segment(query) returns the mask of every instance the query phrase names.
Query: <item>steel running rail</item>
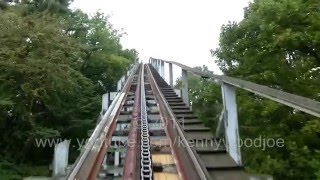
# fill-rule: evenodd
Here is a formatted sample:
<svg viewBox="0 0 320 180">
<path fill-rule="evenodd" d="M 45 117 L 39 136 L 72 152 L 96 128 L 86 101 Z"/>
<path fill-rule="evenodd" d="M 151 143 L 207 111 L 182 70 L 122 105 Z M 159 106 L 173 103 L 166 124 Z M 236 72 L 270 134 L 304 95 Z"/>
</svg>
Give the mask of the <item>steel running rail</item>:
<svg viewBox="0 0 320 180">
<path fill-rule="evenodd" d="M 153 179 L 152 174 L 151 154 L 150 149 L 151 151 L 150 144 L 150 139 L 148 122 L 147 113 L 146 100 L 145 93 L 145 89 L 144 82 L 145 84 L 144 77 L 144 67 L 142 67 L 141 80 L 141 179 L 151 180 Z"/>
<path fill-rule="evenodd" d="M 141 77 L 140 79 L 141 73 L 141 69 L 140 69 L 138 74 L 138 78 L 135 89 L 134 100 L 133 109 L 131 117 L 130 128 L 128 136 L 128 140 L 129 144 L 128 143 L 126 155 L 124 163 L 126 166 L 123 171 L 123 179 L 136 179 L 138 175 L 137 170 L 138 172 L 139 166 L 138 168 L 139 164 L 137 163 L 139 156 L 137 155 L 139 148 L 139 143 L 138 128 L 140 117 L 140 104 L 141 98 L 140 100 Z"/>
<path fill-rule="evenodd" d="M 209 176 L 205 169 L 203 165 L 199 162 L 195 152 L 188 143 L 188 141 L 179 124 L 177 119 L 161 91 L 151 71 L 149 66 L 147 66 L 147 69 L 149 76 L 150 83 L 153 91 L 158 102 L 161 117 L 164 121 L 165 127 L 169 137 L 172 144 L 170 145 L 173 149 L 173 153 L 176 157 L 176 163 L 180 178 L 183 179 L 194 179 L 207 180 Z M 176 142 L 177 138 L 180 138 L 182 144 Z"/>
</svg>

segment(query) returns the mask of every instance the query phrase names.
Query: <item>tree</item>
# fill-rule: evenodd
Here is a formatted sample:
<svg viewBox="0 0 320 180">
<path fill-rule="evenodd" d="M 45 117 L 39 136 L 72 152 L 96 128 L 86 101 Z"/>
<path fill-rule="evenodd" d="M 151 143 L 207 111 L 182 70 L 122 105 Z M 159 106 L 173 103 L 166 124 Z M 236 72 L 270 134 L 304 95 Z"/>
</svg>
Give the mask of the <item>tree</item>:
<svg viewBox="0 0 320 180">
<path fill-rule="evenodd" d="M 94 128 L 101 106 L 101 95 L 107 91 L 112 89 L 115 83 L 136 59 L 138 54 L 135 50 L 123 49 L 120 43 L 121 32 L 114 30 L 104 14 L 98 13 L 92 18 L 78 10 L 72 11 L 68 9 L 69 1 L 24 1 L 13 3 L 5 3 L 5 8 L 0 7 L 0 111 L 0 179 L 20 179 L 26 175 L 49 175 L 48 168 L 36 171 L 37 167 L 43 165 L 47 168 L 52 161 L 53 147 L 39 147 L 36 142 L 40 139 L 73 139 L 71 146 L 71 162 L 79 153 L 76 139 L 84 139 L 88 137 L 88 131 Z"/>
<path fill-rule="evenodd" d="M 320 34 L 317 30 L 320 24 L 318 7 L 320 2 L 311 0 L 293 0 L 289 1 L 283 0 L 256 0 L 246 9 L 244 19 L 239 23 L 231 22 L 223 26 L 220 38 L 220 47 L 214 52 L 218 59 L 217 62 L 223 72 L 227 75 L 241 78 L 288 92 L 308 97 L 320 101 L 320 83 L 319 52 Z M 319 154 L 320 144 L 318 131 L 319 127 L 319 119 L 293 109 L 242 91 L 238 91 L 238 107 L 241 132 L 241 137 L 247 137 L 254 138 L 258 135 L 271 138 L 285 138 L 285 148 L 271 148 L 264 151 L 256 148 L 242 148 L 245 164 L 250 172 L 267 173 L 272 174 L 277 179 L 313 179 L 320 178 Z"/>
<path fill-rule="evenodd" d="M 130 50 L 126 49 L 123 50 L 119 40 L 122 34 L 112 28 L 112 25 L 107 21 L 108 17 L 103 14 L 98 12 L 91 18 L 84 14 L 79 10 L 72 13 L 68 19 L 71 26 L 67 28 L 69 34 L 83 43 L 82 50 L 85 54 L 82 59 L 82 63 L 80 70 L 84 75 L 92 80 L 101 87 L 101 91 L 109 91 L 113 90 L 113 86 L 116 82 L 127 69 L 130 64 L 134 63 L 138 55 L 137 51 L 133 49 Z"/>
<path fill-rule="evenodd" d="M 67 7 L 71 4 L 69 3 L 73 0 L 22 0 L 20 3 L 24 5 L 25 5 L 25 13 L 43 12 L 48 13 L 61 13 L 63 14 L 70 13 L 70 9 Z"/>
<path fill-rule="evenodd" d="M 0 65 L 1 103 L 1 115 L 0 120 L 1 134 L 1 155 L 11 160 L 17 161 L 23 163 L 32 160 L 32 154 L 37 153 L 34 142 L 34 138 L 43 138 L 64 137 L 72 131 L 76 134 L 80 134 L 72 130 L 81 124 L 74 125 L 73 121 L 80 121 L 84 125 L 91 124 L 93 118 L 98 114 L 100 99 L 97 95 L 96 88 L 91 81 L 79 72 L 74 69 L 77 58 L 81 53 L 77 43 L 60 30 L 62 29 L 53 17 L 36 14 L 24 17 L 11 11 L 0 14 L 1 40 L 2 47 L 0 51 Z M 51 156 L 48 152 L 44 152 L 49 160 Z M 86 129 L 91 128 L 88 125 Z M 77 103 L 73 103 L 76 99 Z"/>
</svg>

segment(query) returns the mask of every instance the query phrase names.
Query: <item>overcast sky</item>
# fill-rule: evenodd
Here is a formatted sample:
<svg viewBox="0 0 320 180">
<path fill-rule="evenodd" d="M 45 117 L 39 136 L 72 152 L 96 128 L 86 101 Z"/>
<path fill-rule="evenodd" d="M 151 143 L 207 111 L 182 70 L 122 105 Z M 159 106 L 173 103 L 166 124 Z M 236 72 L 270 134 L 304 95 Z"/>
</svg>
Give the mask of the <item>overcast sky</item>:
<svg viewBox="0 0 320 180">
<path fill-rule="evenodd" d="M 149 56 L 162 59 L 176 61 L 192 67 L 206 65 L 217 74 L 221 73 L 210 54 L 210 49 L 216 49 L 218 46 L 221 26 L 229 21 L 240 21 L 243 17 L 243 8 L 248 6 L 249 0 L 150 0 L 75 0 L 71 8 L 78 8 L 87 13 L 92 14 L 99 10 L 104 13 L 112 15 L 110 21 L 117 30 L 123 28 L 127 35 L 120 40 L 124 48 L 135 48 L 139 53 L 140 59 L 147 63 Z"/>
</svg>

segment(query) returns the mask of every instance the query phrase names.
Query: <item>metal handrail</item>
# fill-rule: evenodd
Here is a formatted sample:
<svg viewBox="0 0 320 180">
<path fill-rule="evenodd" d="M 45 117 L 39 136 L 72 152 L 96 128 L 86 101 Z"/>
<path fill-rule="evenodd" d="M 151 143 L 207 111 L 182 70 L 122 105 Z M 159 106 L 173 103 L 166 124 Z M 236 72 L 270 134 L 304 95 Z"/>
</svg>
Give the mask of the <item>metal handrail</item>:
<svg viewBox="0 0 320 180">
<path fill-rule="evenodd" d="M 77 159 L 67 176 L 67 179 L 74 180 L 81 167 L 84 163 L 90 152 L 93 149 L 96 142 L 103 130 L 106 125 L 106 124 L 111 123 L 107 121 L 110 120 L 110 116 L 114 110 L 114 109 L 119 107 L 122 100 L 125 96 L 124 95 L 124 88 L 122 88 L 122 89 L 117 95 L 111 104 L 107 111 L 103 116 L 103 117 L 94 130 L 89 139 L 87 143 L 86 143 L 82 152 Z M 132 75 L 136 72 L 138 65 L 139 64 L 135 64 L 132 68 L 133 69 L 129 70 L 130 74 L 129 77 L 134 76 Z M 128 80 L 125 84 L 129 83 Z M 126 85 L 123 86 L 126 87 Z"/>
<path fill-rule="evenodd" d="M 183 69 L 194 74 L 195 75 L 206 78 L 210 78 L 229 85 L 257 94 L 261 96 L 280 103 L 318 117 L 320 117 L 320 102 L 304 97 L 289 93 L 279 90 L 247 81 L 223 75 L 217 75 L 212 73 L 200 71 L 200 70 L 190 67 L 174 61 L 168 61 L 159 59 L 151 58 L 151 60 L 155 59 L 164 62 L 178 66 Z"/>
</svg>

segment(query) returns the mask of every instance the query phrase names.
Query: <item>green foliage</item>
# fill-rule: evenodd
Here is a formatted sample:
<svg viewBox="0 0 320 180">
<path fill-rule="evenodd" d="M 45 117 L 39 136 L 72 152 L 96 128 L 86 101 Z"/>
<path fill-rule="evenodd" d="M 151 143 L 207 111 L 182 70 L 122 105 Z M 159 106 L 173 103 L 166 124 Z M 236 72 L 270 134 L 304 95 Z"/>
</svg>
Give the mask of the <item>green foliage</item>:
<svg viewBox="0 0 320 180">
<path fill-rule="evenodd" d="M 68 8 L 69 5 L 72 0 L 22 0 L 21 3 L 25 6 L 27 13 L 39 12 L 52 13 L 69 13 L 70 11 Z"/>
<path fill-rule="evenodd" d="M 95 91 L 96 87 L 92 84 L 91 80 L 86 78 L 79 72 L 74 69 L 77 57 L 81 55 L 77 43 L 65 34 L 57 21 L 56 17 L 46 16 L 40 16 L 40 14 L 33 14 L 27 17 L 23 17 L 16 13 L 10 11 L 1 13 L 0 19 L 1 29 L 1 43 L 3 45 L 0 51 L 0 65 L 1 99 L 2 115 L 0 123 L 1 133 L 1 146 L 2 152 L 8 160 L 16 159 L 20 162 L 26 162 L 30 156 L 26 156 L 26 153 L 41 153 L 34 150 L 34 138 L 52 138 L 67 134 L 74 128 L 71 121 L 76 120 L 87 121 L 98 113 L 99 99 L 98 95 Z M 48 159 L 52 156 L 44 151 Z M 77 99 L 77 103 L 73 102 Z"/>
<path fill-rule="evenodd" d="M 41 175 L 41 167 L 38 173 L 32 168 L 41 165 L 47 167 L 52 162 L 53 147 L 37 147 L 35 139 L 50 139 L 55 138 L 68 139 L 87 138 L 89 130 L 93 128 L 101 107 L 101 95 L 106 91 L 110 91 L 121 76 L 137 58 L 138 53 L 134 50 L 122 49 L 120 42 L 121 33 L 113 29 L 106 16 L 100 13 L 90 17 L 78 10 L 72 11 L 68 9 L 69 1 L 55 0 L 47 1 L 22 1 L 13 5 L 5 4 L 4 10 L 0 10 L 0 142 L 0 156 L 1 160 L 0 179 L 19 179 L 27 175 Z M 76 157 L 79 151 L 71 147 L 71 158 Z M 48 175 L 48 167 L 43 174 Z"/>
<path fill-rule="evenodd" d="M 49 175 L 49 171 L 48 166 L 34 166 L 22 165 L 18 165 L 4 161 L 0 162 L 0 179 L 7 180 L 18 180 L 23 179 L 24 176 L 47 176 Z"/>
<path fill-rule="evenodd" d="M 217 58 L 217 62 L 224 74 L 243 79 L 320 101 L 320 58 L 319 54 L 320 32 L 318 31 L 320 23 L 319 1 L 309 0 L 254 0 L 245 11 L 244 19 L 240 23 L 230 22 L 223 26 L 220 38 L 220 47 L 213 52 Z M 244 163 L 248 172 L 271 174 L 276 179 L 319 179 L 320 165 L 319 152 L 320 148 L 319 129 L 319 119 L 307 114 L 241 90 L 237 94 L 238 112 L 241 138 L 256 138 L 260 136 L 274 139 L 283 138 L 286 146 L 263 149 L 259 148 L 242 148 L 242 152 Z M 200 109 L 199 113 L 207 118 L 213 117 L 217 114 L 207 114 L 201 111 L 215 101 L 219 101 L 221 97 L 207 97 L 211 100 L 197 102 L 193 102 L 194 109 Z M 204 96 L 207 92 L 201 92 L 198 97 Z M 191 85 L 190 88 L 200 89 Z"/>
<path fill-rule="evenodd" d="M 317 49 L 320 41 L 320 34 L 317 28 L 320 22 L 318 7 L 319 1 L 309 1 L 295 0 L 289 1 L 283 0 L 279 1 L 269 0 L 260 0 L 250 5 L 245 12 L 245 19 L 239 23 L 230 23 L 223 26 L 220 41 L 220 48 L 215 51 L 218 58 L 217 62 L 220 66 L 225 74 L 233 76 L 240 77 L 290 92 L 320 100 L 319 93 L 319 68 L 320 61 Z M 315 94 L 314 90 L 317 90 Z"/>
<path fill-rule="evenodd" d="M 189 94 L 192 107 L 195 112 L 199 118 L 204 122 L 206 126 L 211 127 L 213 131 L 215 131 L 221 110 L 222 110 L 222 103 L 220 86 L 207 79 L 201 78 L 189 73 L 188 78 Z M 195 67 L 196 69 L 201 70 L 206 72 L 210 72 L 206 66 L 201 67 Z M 176 88 L 181 88 L 181 79 L 177 79 L 176 84 Z"/>
<path fill-rule="evenodd" d="M 138 53 L 133 49 L 122 49 L 120 42 L 120 38 L 122 34 L 112 28 L 112 25 L 107 20 L 108 18 L 101 13 L 97 12 L 91 19 L 85 14 L 78 10 L 71 14 L 68 20 L 69 27 L 67 29 L 69 35 L 83 43 L 82 49 L 85 54 L 83 57 L 83 62 L 81 65 L 80 70 L 84 75 L 92 80 L 95 84 L 99 85 L 102 91 L 111 90 L 114 88 L 113 86 L 129 65 L 133 63 L 137 59 Z"/>
</svg>

